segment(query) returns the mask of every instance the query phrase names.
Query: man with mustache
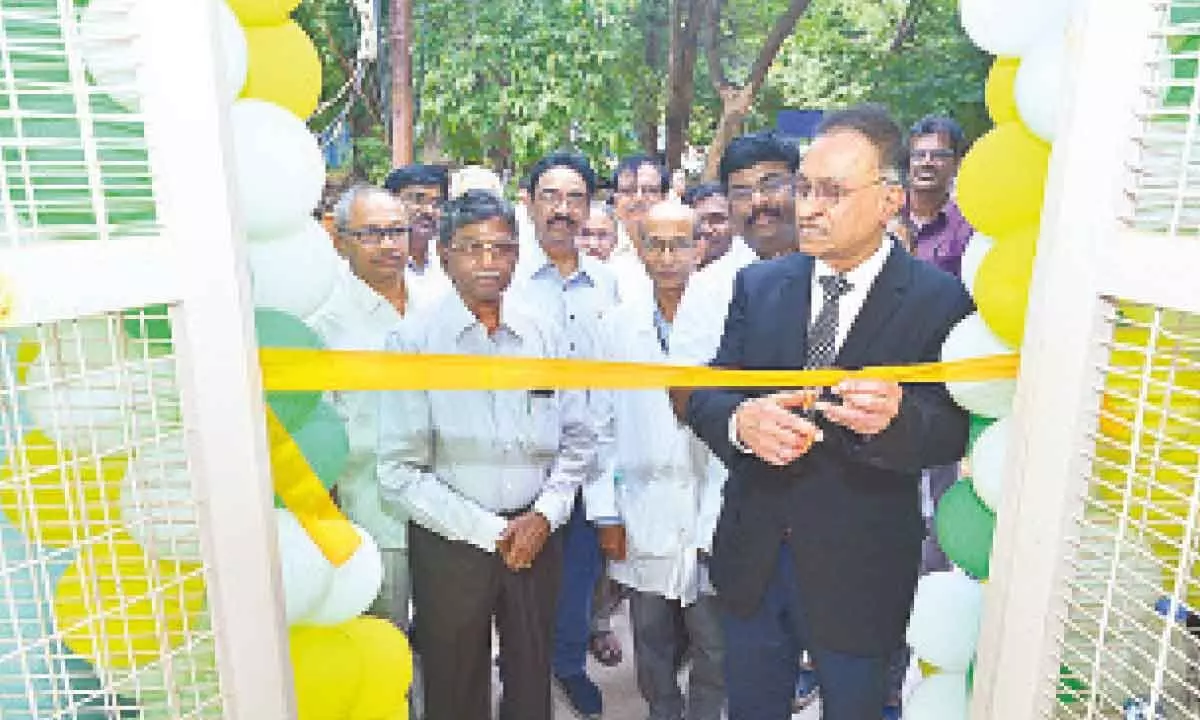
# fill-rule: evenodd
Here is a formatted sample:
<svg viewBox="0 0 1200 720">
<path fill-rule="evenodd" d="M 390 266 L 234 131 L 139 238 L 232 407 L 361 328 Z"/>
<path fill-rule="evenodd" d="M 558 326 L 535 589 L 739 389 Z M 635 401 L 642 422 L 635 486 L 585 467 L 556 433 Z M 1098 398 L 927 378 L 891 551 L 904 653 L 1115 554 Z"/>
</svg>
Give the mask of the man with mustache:
<svg viewBox="0 0 1200 720">
<path fill-rule="evenodd" d="M 422 659 L 426 720 L 460 720 L 491 717 L 491 634 L 493 622 L 499 634 L 503 688 L 499 717 L 515 720 L 551 720 L 551 649 L 559 578 L 562 571 L 562 527 L 571 514 L 579 486 L 596 462 L 595 436 L 582 391 L 404 391 L 380 394 L 379 487 L 385 506 L 410 519 L 409 533 L 415 614 L 414 644 Z M 455 290 L 428 312 L 405 320 L 388 339 L 388 350 L 409 353 L 561 358 L 566 356 L 561 330 L 536 309 L 525 309 L 506 294 L 519 254 L 514 211 L 506 201 L 487 191 L 470 190 L 445 205 L 439 246 Z"/>
<path fill-rule="evenodd" d="M 530 171 L 531 213 L 537 242 L 519 262 L 511 293 L 546 317 L 561 331 L 567 343 L 566 357 L 591 359 L 601 357 L 596 333 L 602 316 L 617 300 L 616 282 L 602 262 L 578 250 L 574 242 L 589 210 L 596 183 L 594 171 L 585 156 L 570 152 L 554 152 L 540 159 Z M 601 692 L 585 671 L 591 623 L 593 592 L 602 568 L 601 552 L 611 559 L 621 559 L 625 535 L 617 514 L 611 472 L 600 471 L 590 477 L 576 501 L 564 534 L 564 573 L 557 610 L 553 672 L 556 682 L 578 715 L 589 718 L 602 715 Z M 597 408 L 590 408 L 594 428 L 602 425 Z M 509 663 L 509 657 L 501 657 L 501 665 Z"/>
<path fill-rule="evenodd" d="M 438 232 L 442 203 L 447 199 L 449 188 L 449 176 L 445 167 L 433 165 L 413 164 L 393 170 L 387 177 L 384 183 L 385 189 L 394 194 L 403 202 L 409 213 L 412 226 L 412 237 L 410 245 L 410 258 L 405 272 L 408 283 L 414 293 L 435 299 L 450 289 L 450 285 L 437 255 L 433 250 Z"/>
<path fill-rule="evenodd" d="M 901 384 L 856 378 L 823 391 L 714 389 L 672 390 L 676 410 L 730 470 L 713 545 L 711 571 L 723 612 L 730 720 L 784 720 L 792 714 L 796 663 L 803 647 L 811 653 L 820 682 L 824 720 L 879 720 L 887 698 L 887 672 L 892 655 L 902 647 L 918 576 L 924 530 L 919 505 L 921 470 L 961 458 L 967 441 L 967 417 L 940 384 Z M 859 368 L 935 361 L 948 331 L 974 308 L 958 279 L 912 257 L 884 230 L 903 202 L 906 164 L 903 133 L 882 107 L 862 106 L 827 115 L 797 174 L 768 181 L 771 189 L 791 194 L 800 252 L 749 266 L 739 273 L 714 366 L 747 369 Z"/>
</svg>

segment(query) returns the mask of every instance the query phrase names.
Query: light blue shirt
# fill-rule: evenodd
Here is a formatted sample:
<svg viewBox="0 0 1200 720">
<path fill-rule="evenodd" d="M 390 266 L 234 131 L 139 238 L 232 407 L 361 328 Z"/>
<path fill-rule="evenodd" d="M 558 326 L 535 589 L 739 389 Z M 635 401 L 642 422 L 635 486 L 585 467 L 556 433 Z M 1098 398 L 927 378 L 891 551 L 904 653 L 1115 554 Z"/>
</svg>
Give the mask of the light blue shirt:
<svg viewBox="0 0 1200 720">
<path fill-rule="evenodd" d="M 381 393 L 378 476 L 385 507 L 398 509 L 403 515 L 450 540 L 466 542 L 491 553 L 508 523 L 500 514 L 529 507 L 543 515 L 553 529 L 562 525 L 570 515 L 577 490 L 596 463 L 596 433 L 588 418 L 586 395 L 577 391 L 399 391 Z M 501 326 L 491 335 L 454 292 L 428 312 L 405 319 L 387 341 L 387 350 L 407 353 L 542 357 L 563 357 L 563 341 L 556 327 L 507 298 L 501 306 Z"/>
</svg>

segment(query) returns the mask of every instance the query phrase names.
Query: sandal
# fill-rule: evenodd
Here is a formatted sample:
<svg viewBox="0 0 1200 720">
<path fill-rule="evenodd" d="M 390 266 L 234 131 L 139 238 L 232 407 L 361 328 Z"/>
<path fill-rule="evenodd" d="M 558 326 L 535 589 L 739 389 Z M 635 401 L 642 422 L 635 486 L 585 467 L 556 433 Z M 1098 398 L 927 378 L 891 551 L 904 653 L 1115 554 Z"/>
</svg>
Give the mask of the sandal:
<svg viewBox="0 0 1200 720">
<path fill-rule="evenodd" d="M 600 664 L 609 667 L 614 667 L 620 664 L 623 658 L 623 651 L 619 640 L 614 632 L 610 631 L 592 633 L 589 642 L 589 648 L 592 655 Z"/>
</svg>

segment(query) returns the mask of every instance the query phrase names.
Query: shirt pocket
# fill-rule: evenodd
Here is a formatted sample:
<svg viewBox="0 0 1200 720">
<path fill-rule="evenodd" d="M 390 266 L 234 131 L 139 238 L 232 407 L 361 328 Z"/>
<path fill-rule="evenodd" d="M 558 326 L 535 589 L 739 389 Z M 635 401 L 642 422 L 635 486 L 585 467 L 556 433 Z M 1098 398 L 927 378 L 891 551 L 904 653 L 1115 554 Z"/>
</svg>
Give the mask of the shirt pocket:
<svg viewBox="0 0 1200 720">
<path fill-rule="evenodd" d="M 536 390 L 528 392 L 528 413 L 529 431 L 527 440 L 532 451 L 540 455 L 556 455 L 560 446 L 561 418 L 558 393 L 552 390 L 541 391 Z"/>
</svg>

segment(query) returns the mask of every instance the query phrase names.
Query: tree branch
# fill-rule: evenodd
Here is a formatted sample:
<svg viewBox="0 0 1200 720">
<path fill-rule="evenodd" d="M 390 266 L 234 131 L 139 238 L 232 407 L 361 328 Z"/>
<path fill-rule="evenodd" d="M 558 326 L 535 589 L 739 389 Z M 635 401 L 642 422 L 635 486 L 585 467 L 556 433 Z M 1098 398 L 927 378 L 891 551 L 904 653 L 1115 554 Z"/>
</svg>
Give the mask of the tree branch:
<svg viewBox="0 0 1200 720">
<path fill-rule="evenodd" d="M 888 52 L 893 53 L 899 52 L 912 36 L 915 30 L 922 5 L 922 0 L 910 0 L 906 5 L 904 14 L 898 23 L 896 32 L 889 46 Z"/>
<path fill-rule="evenodd" d="M 702 41 L 707 61 L 709 75 L 715 91 L 719 93 L 730 84 L 724 70 L 720 56 L 719 39 L 720 11 L 720 0 L 707 0 L 704 4 L 705 12 L 702 21 L 705 27 L 702 33 Z"/>
<path fill-rule="evenodd" d="M 790 0 L 788 8 L 776 21 L 756 58 L 744 87 L 751 95 L 755 95 L 765 80 L 771 66 L 782 45 L 794 30 L 797 23 L 810 5 L 811 0 Z"/>
</svg>

